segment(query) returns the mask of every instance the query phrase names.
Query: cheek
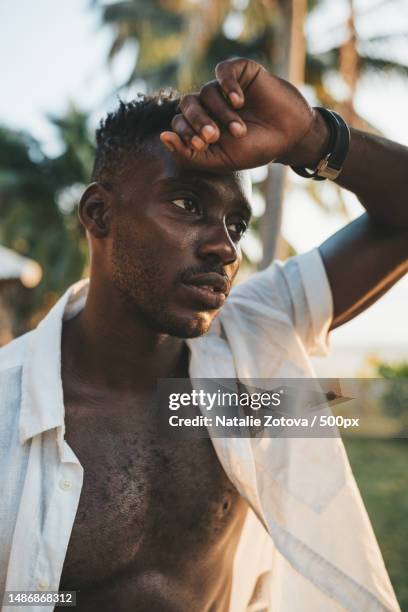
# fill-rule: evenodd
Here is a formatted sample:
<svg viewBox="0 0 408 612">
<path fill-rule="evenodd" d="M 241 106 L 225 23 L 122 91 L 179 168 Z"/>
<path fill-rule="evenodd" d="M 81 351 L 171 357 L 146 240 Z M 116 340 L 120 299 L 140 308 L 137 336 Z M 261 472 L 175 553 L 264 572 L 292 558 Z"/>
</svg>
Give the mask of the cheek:
<svg viewBox="0 0 408 612">
<path fill-rule="evenodd" d="M 114 240 L 116 252 L 120 251 L 127 262 L 135 270 L 140 267 L 142 272 L 156 275 L 160 272 L 163 281 L 167 284 L 172 282 L 181 270 L 192 264 L 197 244 L 199 240 L 199 231 L 187 223 L 177 222 L 169 215 L 154 213 L 150 213 L 146 210 L 144 215 L 125 215 L 119 220 L 114 228 Z"/>
<path fill-rule="evenodd" d="M 152 256 L 163 262 L 166 269 L 170 274 L 171 270 L 176 276 L 194 261 L 194 256 L 199 238 L 199 233 L 197 229 L 181 223 L 175 223 L 170 219 L 164 219 L 148 228 L 149 232 L 145 235 L 144 240 L 149 243 L 149 248 L 153 251 Z"/>
<path fill-rule="evenodd" d="M 112 242 L 112 256 L 111 260 L 115 269 L 120 269 L 123 274 L 144 285 L 155 286 L 156 291 L 171 283 L 180 268 L 183 257 L 183 245 L 180 240 L 175 238 L 173 233 L 152 223 L 135 224 L 134 219 L 132 224 L 124 222 L 116 226 Z"/>
<path fill-rule="evenodd" d="M 170 217 L 164 218 L 152 225 L 151 230 L 152 235 L 155 235 L 157 243 L 162 243 L 169 252 L 178 252 L 193 248 L 194 245 L 199 238 L 199 231 L 197 227 L 194 227 L 192 223 L 184 222 L 182 220 L 176 221 Z"/>
</svg>

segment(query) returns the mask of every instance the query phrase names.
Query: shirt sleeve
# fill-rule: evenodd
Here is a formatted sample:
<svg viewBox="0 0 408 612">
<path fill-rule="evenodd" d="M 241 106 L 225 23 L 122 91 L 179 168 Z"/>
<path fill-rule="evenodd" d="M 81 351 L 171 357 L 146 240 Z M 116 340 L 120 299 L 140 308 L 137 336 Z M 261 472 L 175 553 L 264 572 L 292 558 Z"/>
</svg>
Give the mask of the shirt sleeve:
<svg viewBox="0 0 408 612">
<path fill-rule="evenodd" d="M 271 322 L 278 318 L 281 312 L 288 318 L 296 333 L 301 340 L 307 352 L 311 355 L 327 355 L 329 346 L 328 335 L 333 315 L 333 306 L 332 295 L 325 268 L 318 248 L 291 258 L 284 262 L 274 261 L 265 269 L 255 274 L 235 289 L 236 298 L 252 304 L 256 303 L 264 305 L 264 316 L 268 317 Z"/>
<path fill-rule="evenodd" d="M 327 275 L 319 250 L 317 248 L 292 258 L 283 263 L 277 262 L 287 286 L 293 323 L 309 354 L 314 355 L 327 355 L 329 347 L 329 330 L 333 317 L 333 303 L 332 294 Z"/>
</svg>

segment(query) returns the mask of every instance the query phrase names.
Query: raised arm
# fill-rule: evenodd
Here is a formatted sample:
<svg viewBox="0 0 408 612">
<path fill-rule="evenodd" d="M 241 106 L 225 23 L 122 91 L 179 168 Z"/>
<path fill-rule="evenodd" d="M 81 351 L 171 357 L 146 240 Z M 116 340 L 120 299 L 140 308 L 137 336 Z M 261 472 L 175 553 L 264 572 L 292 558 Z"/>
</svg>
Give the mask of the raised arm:
<svg viewBox="0 0 408 612">
<path fill-rule="evenodd" d="M 355 193 L 367 212 L 325 241 L 320 247 L 332 290 L 334 303 L 334 316 L 332 329 L 357 315 L 375 301 L 408 271 L 408 148 L 382 138 L 351 130 L 350 148 L 342 172 L 336 182 L 341 186 Z"/>
<path fill-rule="evenodd" d="M 250 60 L 237 59 L 223 62 L 216 67 L 216 80 L 206 84 L 199 93 L 184 96 L 180 104 L 180 113 L 173 121 L 174 132 L 164 132 L 161 136 L 162 142 L 178 156 L 191 166 L 216 171 L 250 168 L 274 161 L 294 166 L 315 167 L 327 148 L 328 128 L 322 116 L 311 108 L 298 90 L 289 83 L 270 74 L 260 65 Z M 334 313 L 332 328 L 342 324 L 365 309 L 393 285 L 408 269 L 408 149 L 390 141 L 351 129 L 350 148 L 341 173 L 336 182 L 342 187 L 355 193 L 367 212 L 325 241 L 320 247 L 333 295 Z"/>
</svg>

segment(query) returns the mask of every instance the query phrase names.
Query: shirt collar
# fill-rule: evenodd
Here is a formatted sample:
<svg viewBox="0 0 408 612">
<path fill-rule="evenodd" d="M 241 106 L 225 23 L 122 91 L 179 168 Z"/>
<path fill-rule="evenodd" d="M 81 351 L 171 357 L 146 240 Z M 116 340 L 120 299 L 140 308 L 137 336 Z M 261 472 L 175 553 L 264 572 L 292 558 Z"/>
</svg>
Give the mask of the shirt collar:
<svg viewBox="0 0 408 612">
<path fill-rule="evenodd" d="M 60 426 L 64 435 L 65 430 L 64 418 L 65 414 L 61 373 L 61 338 L 63 321 L 73 317 L 84 307 L 89 287 L 89 279 L 84 279 L 71 286 L 49 312 L 30 337 L 23 363 L 22 396 L 19 428 L 20 440 L 22 444 L 35 435 Z M 235 376 L 232 360 L 225 341 L 220 336 L 221 332 L 220 317 L 216 317 L 211 326 L 211 330 L 202 337 L 186 340 L 190 351 L 190 362 L 189 371 L 190 377 L 212 377 L 223 376 L 229 378 Z"/>
<path fill-rule="evenodd" d="M 71 286 L 40 323 L 33 334 L 31 334 L 23 362 L 22 387 L 22 396 L 19 426 L 20 442 L 24 443 L 33 436 L 56 427 L 64 427 L 64 410 L 63 393 L 61 377 L 61 343 L 62 323 L 65 318 L 70 318 L 82 309 L 85 303 L 89 280 L 85 279 Z"/>
</svg>

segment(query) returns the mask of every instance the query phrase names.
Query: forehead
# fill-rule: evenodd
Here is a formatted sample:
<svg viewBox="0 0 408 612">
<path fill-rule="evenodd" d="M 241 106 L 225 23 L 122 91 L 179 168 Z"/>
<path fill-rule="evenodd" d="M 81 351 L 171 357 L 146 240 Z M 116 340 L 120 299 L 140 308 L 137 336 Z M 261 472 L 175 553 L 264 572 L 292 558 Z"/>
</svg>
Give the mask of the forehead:
<svg viewBox="0 0 408 612">
<path fill-rule="evenodd" d="M 149 191 L 165 187 L 188 185 L 199 191 L 216 193 L 223 200 L 237 200 L 250 209 L 250 205 L 252 193 L 252 184 L 249 171 L 239 171 L 211 172 L 191 167 L 188 163 L 177 159 L 160 144 L 146 152 L 146 156 L 141 160 L 139 156 L 136 162 L 138 169 L 134 168 L 130 173 L 126 173 L 130 183 L 140 183 L 140 179 L 149 186 Z"/>
</svg>

